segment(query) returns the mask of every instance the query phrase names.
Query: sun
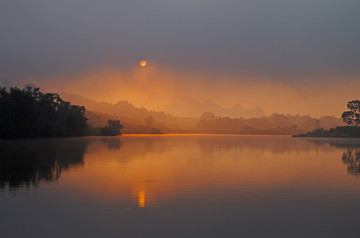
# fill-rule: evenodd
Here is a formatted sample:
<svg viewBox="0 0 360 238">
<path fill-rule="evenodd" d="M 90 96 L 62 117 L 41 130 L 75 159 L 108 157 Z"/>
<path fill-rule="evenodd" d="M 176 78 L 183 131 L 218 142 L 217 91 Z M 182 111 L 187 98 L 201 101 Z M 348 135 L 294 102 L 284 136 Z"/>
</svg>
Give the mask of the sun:
<svg viewBox="0 0 360 238">
<path fill-rule="evenodd" d="M 145 67 L 147 65 L 147 61 L 145 60 L 141 60 L 140 59 L 139 64 L 141 67 Z"/>
</svg>

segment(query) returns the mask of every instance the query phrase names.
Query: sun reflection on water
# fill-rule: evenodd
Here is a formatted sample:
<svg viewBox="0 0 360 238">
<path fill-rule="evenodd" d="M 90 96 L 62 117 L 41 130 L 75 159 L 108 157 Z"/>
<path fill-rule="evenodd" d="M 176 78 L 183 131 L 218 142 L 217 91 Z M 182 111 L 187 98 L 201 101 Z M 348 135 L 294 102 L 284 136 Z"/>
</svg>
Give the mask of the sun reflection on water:
<svg viewBox="0 0 360 238">
<path fill-rule="evenodd" d="M 145 191 L 140 191 L 138 197 L 138 207 L 143 208 L 145 207 Z"/>
</svg>

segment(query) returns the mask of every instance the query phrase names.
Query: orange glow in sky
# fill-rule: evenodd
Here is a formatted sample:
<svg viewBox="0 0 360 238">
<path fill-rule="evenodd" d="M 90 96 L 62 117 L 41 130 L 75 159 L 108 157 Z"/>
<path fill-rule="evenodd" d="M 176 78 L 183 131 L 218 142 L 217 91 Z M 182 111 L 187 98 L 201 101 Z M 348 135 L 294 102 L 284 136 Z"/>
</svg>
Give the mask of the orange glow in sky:
<svg viewBox="0 0 360 238">
<path fill-rule="evenodd" d="M 80 74 L 63 77 L 56 77 L 51 80 L 47 77 L 42 79 L 34 79 L 34 85 L 41 85 L 42 89 L 57 92 L 67 92 L 100 102 L 116 103 L 120 101 L 127 101 L 138 107 L 143 107 L 149 110 L 165 111 L 172 103 L 182 103 L 190 99 L 201 101 L 211 100 L 224 107 L 231 107 L 235 104 L 240 104 L 245 108 L 252 109 L 259 106 L 263 108 L 266 115 L 273 113 L 309 115 L 313 116 L 334 115 L 339 117 L 346 108 L 347 101 L 357 98 L 360 81 L 355 78 L 327 78 L 327 81 L 311 80 L 295 80 L 287 83 L 264 76 L 236 75 L 224 75 L 202 74 L 194 72 L 176 71 L 152 63 L 151 67 L 135 67 L 127 71 L 123 71 L 113 68 L 96 69 Z M 146 65 L 146 61 L 138 64 Z"/>
<path fill-rule="evenodd" d="M 141 60 L 140 59 L 139 64 L 141 67 L 145 67 L 147 65 L 147 61 L 145 60 Z"/>
</svg>

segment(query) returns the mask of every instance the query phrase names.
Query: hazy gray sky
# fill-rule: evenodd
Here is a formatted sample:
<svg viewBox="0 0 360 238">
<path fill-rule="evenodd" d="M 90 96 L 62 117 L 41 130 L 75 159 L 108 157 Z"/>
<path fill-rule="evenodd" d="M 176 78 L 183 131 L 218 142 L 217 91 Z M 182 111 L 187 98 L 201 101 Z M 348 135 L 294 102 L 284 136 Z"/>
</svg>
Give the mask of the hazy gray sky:
<svg viewBox="0 0 360 238">
<path fill-rule="evenodd" d="M 128 100 L 136 105 L 158 110 L 162 110 L 175 101 L 180 101 L 190 97 L 200 100 L 211 99 L 225 106 L 239 103 L 246 107 L 263 106 L 266 112 L 296 113 L 316 115 L 325 114 L 339 115 L 345 108 L 346 101 L 357 98 L 360 85 L 360 0 L 184 0 L 178 1 L 164 0 L 0 0 L 0 85 L 9 86 L 32 82 L 43 88 L 55 91 L 67 91 L 105 101 Z M 136 65 L 142 57 L 148 60 L 147 69 L 141 69 Z"/>
<path fill-rule="evenodd" d="M 0 5 L 0 75 L 3 80 L 26 75 L 61 74 L 86 70 L 90 68 L 110 65 L 124 70 L 142 58 L 146 58 L 167 67 L 179 70 L 212 71 L 218 72 L 274 75 L 291 80 L 295 76 L 322 75 L 335 74 L 360 75 L 360 0 L 239 0 L 235 1 L 195 0 L 101 0 L 1 0 Z"/>
</svg>

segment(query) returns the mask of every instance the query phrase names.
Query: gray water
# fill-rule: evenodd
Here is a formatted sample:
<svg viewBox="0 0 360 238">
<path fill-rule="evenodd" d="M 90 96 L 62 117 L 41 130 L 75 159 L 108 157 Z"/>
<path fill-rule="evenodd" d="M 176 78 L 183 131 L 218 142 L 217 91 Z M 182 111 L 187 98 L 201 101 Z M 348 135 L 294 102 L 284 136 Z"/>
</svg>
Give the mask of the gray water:
<svg viewBox="0 0 360 238">
<path fill-rule="evenodd" d="M 0 141 L 0 237 L 182 237 L 358 237 L 360 208 L 360 139 L 309 139 L 284 136 L 182 135 L 161 135 L 157 136 L 127 136 L 103 138 L 94 137 L 80 138 Z"/>
</svg>

